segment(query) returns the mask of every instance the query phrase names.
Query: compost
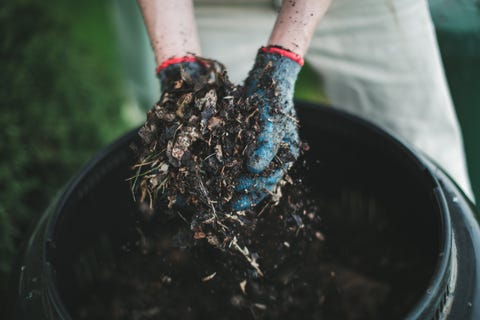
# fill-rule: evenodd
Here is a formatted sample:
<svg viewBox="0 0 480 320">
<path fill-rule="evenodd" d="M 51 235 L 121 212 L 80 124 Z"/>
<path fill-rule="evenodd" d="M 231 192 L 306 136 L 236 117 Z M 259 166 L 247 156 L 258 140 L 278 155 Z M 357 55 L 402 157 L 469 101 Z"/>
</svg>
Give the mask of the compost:
<svg viewBox="0 0 480 320">
<path fill-rule="evenodd" d="M 203 66 L 202 73 L 194 77 L 182 70 L 168 70 L 168 82 L 158 103 L 148 113 L 146 122 L 139 131 L 141 143 L 132 146 L 138 156 L 138 162 L 134 167 L 135 173 L 132 178 L 132 192 L 139 205 L 144 217 L 150 217 L 166 208 L 177 206 L 188 208 L 189 214 L 184 214 L 182 218 L 190 225 L 195 240 L 205 239 L 209 244 L 222 250 L 232 251 L 244 257 L 261 277 L 262 272 L 256 261 L 257 254 L 248 249 L 246 236 L 251 235 L 257 223 L 257 214 L 254 210 L 236 211 L 231 210 L 231 201 L 235 199 L 235 187 L 239 176 L 248 176 L 252 178 L 260 175 L 267 176 L 277 169 L 294 160 L 288 144 L 282 143 L 275 158 L 263 173 L 255 175 L 247 171 L 245 163 L 257 142 L 256 138 L 261 128 L 259 117 L 259 108 L 273 97 L 245 96 L 243 88 L 235 85 L 229 81 L 224 66 L 215 61 L 198 58 L 198 63 Z M 272 89 L 268 91 L 271 96 L 276 94 L 276 83 L 264 76 L 262 86 Z M 281 181 L 273 194 L 278 198 L 281 193 L 280 186 L 285 183 Z M 262 72 L 270 72 L 271 63 Z M 274 112 L 281 112 L 273 106 Z"/>
<path fill-rule="evenodd" d="M 132 193 L 138 205 L 135 210 L 115 214 L 135 217 L 120 242 L 100 239 L 94 247 L 78 253 L 79 268 L 76 277 L 79 283 L 74 302 L 69 303 L 74 319 L 243 319 L 342 319 L 351 320 L 374 319 L 400 319 L 418 297 L 419 290 L 408 290 L 404 280 L 428 279 L 429 270 L 412 247 L 397 235 L 398 226 L 387 218 L 402 215 L 401 206 L 386 206 L 383 198 L 345 182 L 338 176 L 328 178 L 323 191 L 310 189 L 318 182 L 308 182 L 311 162 L 304 160 L 298 161 L 280 184 L 273 197 L 248 210 L 233 212 L 228 205 L 234 196 L 236 178 L 247 173 L 244 161 L 255 144 L 259 130 L 258 101 L 243 98 L 242 88 L 229 83 L 222 65 L 208 61 L 205 76 L 197 81 L 182 73 L 148 114 L 148 120 L 140 131 L 141 142 L 133 146 L 139 160 L 133 167 L 135 174 L 129 179 Z M 287 146 L 282 146 L 277 157 L 263 175 L 291 160 Z M 335 172 L 325 167 L 324 180 Z"/>
<path fill-rule="evenodd" d="M 253 235 L 244 235 L 248 242 L 248 249 L 254 252 L 262 271 L 261 277 L 245 258 L 233 252 L 220 250 L 203 239 L 192 237 L 190 226 L 175 209 L 166 209 L 162 217 L 157 216 L 149 221 L 139 220 L 121 247 L 114 264 L 106 265 L 95 271 L 101 277 L 82 295 L 84 299 L 76 310 L 77 319 L 310 319 L 384 319 L 385 315 L 390 319 L 400 318 L 405 304 L 412 300 L 412 296 L 404 292 L 397 296 L 391 294 L 392 284 L 386 279 L 378 279 L 376 272 L 380 263 L 395 259 L 393 245 L 385 242 L 377 248 L 370 248 L 382 256 L 383 262 L 378 259 L 369 260 L 361 256 L 348 257 L 364 268 L 338 260 L 331 250 L 339 250 L 331 246 L 325 238 L 325 228 L 321 213 L 337 214 L 352 206 L 358 210 L 358 201 L 370 203 L 371 198 L 354 191 L 342 200 L 335 198 L 321 198 L 303 184 L 303 177 L 297 174 L 298 168 L 306 164 L 301 161 L 291 173 L 294 184 L 284 187 L 284 195 L 276 206 L 251 210 L 259 216 Z M 402 271 L 414 270 L 414 261 L 403 260 Z M 401 299 L 394 307 L 384 308 L 390 303 L 392 299 Z M 380 228 L 384 221 L 378 220 L 375 228 Z M 381 204 L 377 204 L 377 210 L 382 211 Z"/>
</svg>

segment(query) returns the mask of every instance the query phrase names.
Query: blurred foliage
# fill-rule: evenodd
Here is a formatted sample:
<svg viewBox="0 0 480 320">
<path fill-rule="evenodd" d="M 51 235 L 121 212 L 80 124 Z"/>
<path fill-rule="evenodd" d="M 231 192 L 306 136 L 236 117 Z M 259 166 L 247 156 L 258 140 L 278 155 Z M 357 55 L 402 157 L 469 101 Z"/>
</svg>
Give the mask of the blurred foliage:
<svg viewBox="0 0 480 320">
<path fill-rule="evenodd" d="M 324 91 L 323 84 L 322 80 L 320 76 L 307 61 L 300 72 L 295 88 L 295 98 L 301 100 L 305 100 L 313 102 L 328 104 L 328 100 Z"/>
<path fill-rule="evenodd" d="M 480 145 L 478 141 L 479 131 L 478 123 L 480 119 L 480 92 L 478 82 L 480 67 L 480 2 L 476 0 L 461 0 L 449 2 L 447 6 L 443 0 L 429 0 L 430 9 L 433 21 L 435 25 L 437 37 L 448 83 L 461 127 L 463 135 L 467 161 L 471 181 L 477 204 L 480 204 L 480 157 Z"/>
<path fill-rule="evenodd" d="M 14 258 L 30 224 L 37 219 L 53 196 L 83 164 L 101 147 L 127 129 L 127 124 L 122 119 L 119 110 L 122 99 L 117 73 L 114 39 L 104 2 L 90 0 L 77 3 L 56 0 L 45 2 L 29 0 L 3 2 L 0 11 L 0 60 L 2 65 L 0 76 L 0 289 L 5 289 L 6 280 Z"/>
</svg>

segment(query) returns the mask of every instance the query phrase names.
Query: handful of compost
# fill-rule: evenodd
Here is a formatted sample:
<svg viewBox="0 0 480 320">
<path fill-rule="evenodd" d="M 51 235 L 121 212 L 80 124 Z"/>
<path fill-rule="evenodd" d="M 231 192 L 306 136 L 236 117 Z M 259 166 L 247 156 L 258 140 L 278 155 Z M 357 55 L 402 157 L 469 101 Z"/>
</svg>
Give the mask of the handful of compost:
<svg viewBox="0 0 480 320">
<path fill-rule="evenodd" d="M 162 209 L 182 207 L 181 217 L 189 223 L 196 239 L 206 238 L 213 245 L 222 248 L 239 246 L 242 234 L 251 232 L 255 226 L 257 212 L 250 210 L 269 194 L 279 194 L 279 188 L 288 170 L 299 155 L 299 142 L 296 116 L 292 100 L 294 83 L 302 63 L 292 58 L 293 53 L 276 47 L 260 48 L 254 67 L 242 88 L 230 82 L 223 65 L 215 61 L 193 56 L 169 59 L 157 69 L 163 92 L 159 101 L 148 113 L 146 122 L 139 131 L 141 142 L 134 147 L 138 155 L 138 163 L 134 165 L 135 175 L 131 178 L 133 194 L 140 203 L 143 212 L 149 215 Z"/>
</svg>

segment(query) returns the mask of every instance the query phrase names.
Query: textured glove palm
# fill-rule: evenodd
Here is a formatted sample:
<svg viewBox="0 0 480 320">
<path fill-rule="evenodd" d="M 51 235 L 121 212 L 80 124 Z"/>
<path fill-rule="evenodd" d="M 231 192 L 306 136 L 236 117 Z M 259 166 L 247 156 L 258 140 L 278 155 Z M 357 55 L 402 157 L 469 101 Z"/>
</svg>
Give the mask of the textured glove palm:
<svg viewBox="0 0 480 320">
<path fill-rule="evenodd" d="M 198 58 L 190 56 L 179 58 L 174 58 L 170 59 L 161 65 L 157 69 L 157 76 L 160 81 L 161 87 L 162 92 L 173 89 L 175 85 L 175 81 L 171 79 L 183 79 L 191 83 L 191 79 L 202 77 L 206 77 L 205 69 L 203 65 L 199 62 Z"/>
<path fill-rule="evenodd" d="M 160 82 L 162 94 L 166 91 L 170 91 L 175 88 L 176 84 L 174 79 L 182 79 L 193 86 L 194 82 L 202 82 L 198 81 L 194 81 L 191 79 L 198 79 L 204 77 L 206 82 L 208 75 L 205 71 L 205 67 L 197 57 L 187 56 L 186 57 L 174 58 L 168 60 L 157 68 L 156 73 Z M 175 202 L 176 206 L 185 207 L 185 200 L 181 195 L 177 195 Z"/>
<path fill-rule="evenodd" d="M 251 174 L 240 178 L 236 186 L 237 196 L 232 205 L 233 210 L 242 210 L 257 204 L 276 188 L 277 184 L 299 155 L 299 140 L 296 114 L 293 102 L 294 85 L 302 64 L 291 58 L 275 52 L 269 52 L 268 48 L 262 48 L 257 55 L 254 66 L 245 82 L 245 90 L 248 100 L 258 105 L 259 117 L 261 131 L 257 139 L 257 144 L 247 160 L 247 169 Z M 288 148 L 293 159 L 281 164 L 280 168 L 273 171 L 267 175 L 265 171 L 282 148 Z"/>
</svg>

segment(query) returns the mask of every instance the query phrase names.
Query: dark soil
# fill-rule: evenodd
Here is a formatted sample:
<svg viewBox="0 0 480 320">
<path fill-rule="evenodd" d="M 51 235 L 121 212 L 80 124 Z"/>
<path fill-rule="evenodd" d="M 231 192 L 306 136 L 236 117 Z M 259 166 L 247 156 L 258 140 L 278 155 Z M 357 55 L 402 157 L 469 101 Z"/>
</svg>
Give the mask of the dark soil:
<svg viewBox="0 0 480 320">
<path fill-rule="evenodd" d="M 206 239 L 193 239 L 189 224 L 183 221 L 188 212 L 169 210 L 167 219 L 158 218 L 148 222 L 139 222 L 120 249 L 114 265 L 105 265 L 95 272 L 100 277 L 83 295 L 83 300 L 76 310 L 75 318 L 80 319 L 326 319 L 400 319 L 416 296 L 401 284 L 403 278 L 413 273 L 422 275 L 421 261 L 415 255 L 399 257 L 398 248 L 406 245 L 387 238 L 393 227 L 384 219 L 387 209 L 382 202 L 367 194 L 352 189 L 343 191 L 339 197 L 322 197 L 303 185 L 301 176 L 293 171 L 295 185 L 288 185 L 278 206 L 269 206 L 261 212 L 262 206 L 257 209 L 258 219 L 254 237 L 249 237 L 248 249 L 255 252 L 264 277 L 259 277 L 243 257 L 211 246 Z M 347 215 L 352 220 L 359 219 L 357 223 L 345 225 L 345 230 L 358 227 L 363 236 L 360 244 L 345 243 L 345 249 L 339 248 L 338 243 L 330 242 L 322 215 L 327 216 L 332 222 L 338 214 Z M 357 245 L 364 249 L 357 251 L 351 249 Z M 351 239 L 357 239 L 354 230 Z M 367 215 L 372 218 L 365 223 Z M 370 245 L 369 251 L 364 251 Z"/>
</svg>

